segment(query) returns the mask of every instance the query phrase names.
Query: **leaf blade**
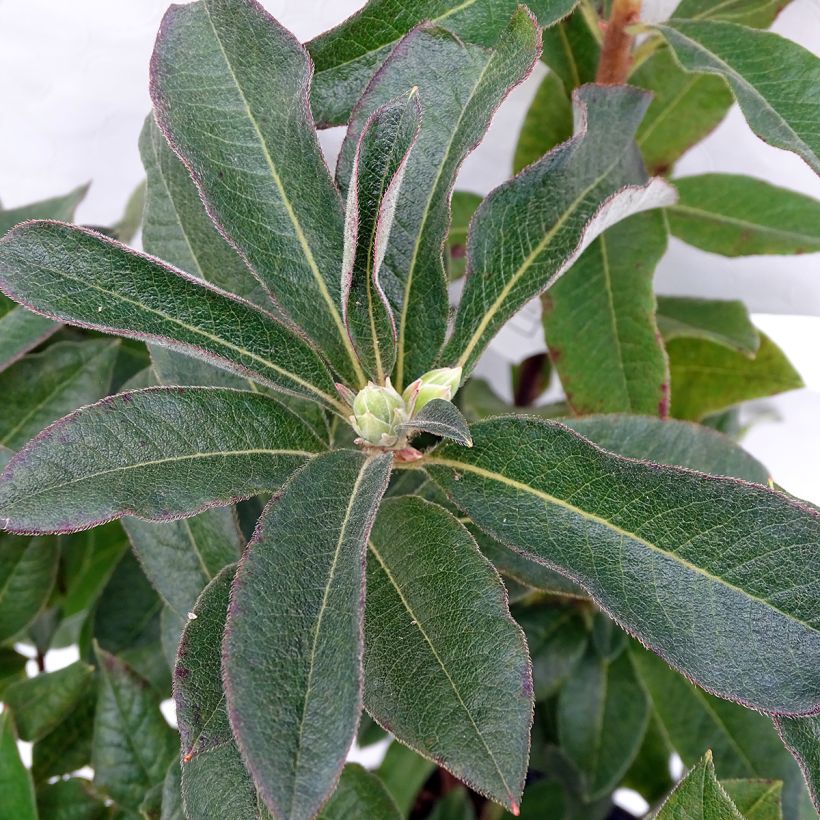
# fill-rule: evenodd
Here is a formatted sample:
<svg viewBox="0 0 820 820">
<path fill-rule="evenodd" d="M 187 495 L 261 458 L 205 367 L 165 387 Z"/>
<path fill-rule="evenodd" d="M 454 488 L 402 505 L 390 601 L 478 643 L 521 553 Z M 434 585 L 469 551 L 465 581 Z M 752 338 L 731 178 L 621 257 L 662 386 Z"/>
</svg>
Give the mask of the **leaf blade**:
<svg viewBox="0 0 820 820">
<path fill-rule="evenodd" d="M 449 401 L 441 399 L 433 399 L 424 406 L 420 412 L 399 428 L 400 432 L 424 432 L 453 440 L 464 446 L 472 447 L 472 440 L 467 422 L 456 407 Z"/>
<path fill-rule="evenodd" d="M 743 820 L 743 816 L 718 782 L 715 774 L 711 751 L 707 751 L 705 755 L 686 775 L 662 806 L 657 814 L 658 820 L 674 820 L 685 817 L 694 820 L 706 820 L 711 817 L 717 820 Z"/>
<path fill-rule="evenodd" d="M 815 807 L 820 812 L 820 718 L 816 716 L 795 718 L 784 716 L 777 716 L 773 719 L 775 727 L 784 744 L 798 763 L 803 774 Z"/>
<path fill-rule="evenodd" d="M 37 820 L 37 814 L 34 789 L 31 776 L 23 764 L 19 754 L 12 716 L 6 709 L 0 716 L 0 794 L 2 794 L 2 805 L 5 813 L 21 820 Z"/>
</svg>

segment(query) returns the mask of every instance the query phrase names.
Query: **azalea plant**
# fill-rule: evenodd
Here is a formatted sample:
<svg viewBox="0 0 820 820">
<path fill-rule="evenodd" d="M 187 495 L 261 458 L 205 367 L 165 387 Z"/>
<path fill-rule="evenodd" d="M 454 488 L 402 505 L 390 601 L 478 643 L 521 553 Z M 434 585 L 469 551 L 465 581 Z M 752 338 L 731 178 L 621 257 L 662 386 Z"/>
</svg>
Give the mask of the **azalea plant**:
<svg viewBox="0 0 820 820">
<path fill-rule="evenodd" d="M 820 204 L 745 175 L 714 174 L 671 180 L 677 158 L 713 130 L 736 100 L 754 133 L 820 171 L 820 63 L 810 52 L 766 29 L 785 2 L 682 0 L 670 20 L 653 23 L 636 0 L 535 0 L 529 9 L 506 0 L 370 2 L 359 13 L 304 47 L 254 0 L 201 0 L 167 10 L 151 62 L 152 111 L 139 140 L 147 176 L 141 251 L 130 249 L 141 192 L 114 229 L 69 225 L 81 192 L 0 215 L 0 445 L 4 467 L 0 487 L 0 816 L 12 818 L 482 818 L 615 818 L 615 790 L 630 787 L 664 820 L 687 817 L 808 820 L 820 803 L 820 513 L 777 488 L 766 469 L 738 445 L 740 403 L 800 386 L 799 377 L 780 349 L 754 327 L 742 302 L 654 296 L 652 277 L 670 236 L 723 256 L 820 251 Z M 484 198 L 454 189 L 460 167 L 507 96 L 542 59 L 549 68 L 522 126 L 511 178 Z M 540 298 L 547 351 L 514 367 L 512 407 L 472 373 L 500 328 Z M 320 151 L 316 128 L 347 126 L 334 176 Z M 365 748 L 388 737 L 391 745 L 376 772 L 347 761 L 352 743 Z M 81 660 L 56 671 L 46 669 L 49 649 L 78 645 Z M 539 399 L 555 373 L 564 390 L 558 405 Z M 668 765 L 675 752 L 689 772 L 677 785 Z M 173 691 L 178 733 L 159 709 Z M 20 760 L 17 738 L 33 743 L 29 769 Z"/>
</svg>

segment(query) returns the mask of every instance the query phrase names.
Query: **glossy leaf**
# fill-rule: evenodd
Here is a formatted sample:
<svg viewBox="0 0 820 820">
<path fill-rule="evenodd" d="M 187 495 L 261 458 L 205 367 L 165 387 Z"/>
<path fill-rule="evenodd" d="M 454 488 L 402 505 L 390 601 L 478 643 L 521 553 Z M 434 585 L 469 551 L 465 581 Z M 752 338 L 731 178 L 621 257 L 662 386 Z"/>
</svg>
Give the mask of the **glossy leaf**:
<svg viewBox="0 0 820 820">
<path fill-rule="evenodd" d="M 804 776 L 814 803 L 815 808 L 820 812 L 820 717 L 816 716 L 795 718 L 784 716 L 778 716 L 774 718 L 774 724 L 785 745 L 797 761 Z"/>
<path fill-rule="evenodd" d="M 333 789 L 356 731 L 361 709 L 362 608 L 366 541 L 389 477 L 392 454 L 367 457 L 358 452 L 340 450 L 317 457 L 301 470 L 268 507 L 241 561 L 234 581 L 224 643 L 223 675 L 231 725 L 243 757 L 264 800 L 274 814 L 296 819 L 314 816 Z"/>
<path fill-rule="evenodd" d="M 249 375 L 281 390 L 336 406 L 332 379 L 315 351 L 305 342 L 266 313 L 241 300 L 92 232 L 56 223 L 37 222 L 18 227 L 0 242 L 0 290 L 50 317 L 78 325 L 160 344 L 212 362 L 245 376 Z"/>
<path fill-rule="evenodd" d="M 219 232 L 208 215 L 186 167 L 171 149 L 155 122 L 153 116 L 149 116 L 140 137 L 140 152 L 147 175 L 147 187 L 142 240 L 145 251 L 192 275 L 246 299 L 267 310 L 271 309 L 270 297 L 236 251 Z"/>
<path fill-rule="evenodd" d="M 704 757 L 689 771 L 657 813 L 657 820 L 743 820 L 743 817 L 716 779 L 711 751 L 707 751 Z"/>
<path fill-rule="evenodd" d="M 280 404 L 264 395 L 216 388 L 151 388 L 113 397 L 69 415 L 30 442 L 7 466 L 0 484 L 0 515 L 7 517 L 7 528 L 23 532 L 71 532 L 131 514 L 154 521 L 191 515 L 210 506 L 224 506 L 259 493 L 276 489 L 295 468 L 324 447 L 307 426 Z"/>
<path fill-rule="evenodd" d="M 4 642 L 16 635 L 33 622 L 47 602 L 53 587 L 57 567 L 58 549 L 56 540 L 51 538 L 39 538 L 33 539 L 7 534 L 0 534 L 0 642 Z"/>
<path fill-rule="evenodd" d="M 714 20 L 692 21 L 677 19 L 658 27 L 674 51 L 678 60 L 687 71 L 720 75 L 728 82 L 749 125 L 757 135 L 774 146 L 798 153 L 816 172 L 820 172 L 820 133 L 814 128 L 820 109 L 820 60 L 805 48 L 774 33 L 754 30 L 732 23 Z M 776 75 L 770 68 L 777 65 Z"/>
<path fill-rule="evenodd" d="M 100 673 L 100 688 L 95 721 L 92 760 L 95 785 L 125 808 L 138 810 L 147 789 L 162 782 L 176 746 L 174 734 L 160 713 L 158 697 L 144 680 L 137 675 L 121 660 L 97 648 L 97 656 Z"/>
<path fill-rule="evenodd" d="M 743 401 L 769 396 L 804 386 L 802 379 L 779 347 L 761 332 L 759 349 L 753 360 L 744 354 L 729 350 L 724 346 L 700 339 L 675 339 L 667 343 L 672 385 L 672 414 L 677 418 L 697 420 Z"/>
<path fill-rule="evenodd" d="M 44 352 L 27 356 L 0 375 L 0 395 L 4 396 L 3 411 L 0 421 L 0 445 L 16 450 L 46 426 L 77 407 L 95 402 L 107 394 L 119 345 L 118 340 L 105 339 L 95 340 L 90 339 L 82 342 L 63 342 L 49 346 Z"/>
<path fill-rule="evenodd" d="M 675 17 L 698 20 L 709 19 L 721 20 L 758 28 L 767 28 L 774 20 L 778 14 L 792 0 L 722 0 L 718 2 L 711 0 L 682 0 L 675 10 Z"/>
<path fill-rule="evenodd" d="M 6 709 L 0 716 L 0 810 L 3 816 L 17 820 L 37 820 L 38 816 L 35 801 L 35 795 L 31 777 L 21 760 L 17 745 L 17 739 L 14 727 L 12 714 Z"/>
<path fill-rule="evenodd" d="M 311 77 L 310 60 L 299 42 L 253 0 L 203 0 L 199 3 L 170 7 L 163 20 L 151 64 L 151 92 L 158 124 L 176 153 L 182 158 L 199 190 L 211 218 L 234 245 L 286 315 L 317 343 L 346 381 L 362 384 L 363 378 L 341 318 L 341 274 L 344 210 L 319 148 L 308 99 Z"/>
<path fill-rule="evenodd" d="M 667 465 L 685 467 L 705 473 L 735 477 L 764 485 L 768 483 L 769 474 L 765 466 L 728 437 L 700 425 L 670 419 L 664 420 L 626 415 L 611 415 L 562 420 L 565 424 L 606 450 L 625 456 Z"/>
<path fill-rule="evenodd" d="M 637 141 L 648 169 L 652 174 L 667 173 L 684 152 L 707 136 L 725 117 L 733 101 L 731 91 L 720 77 L 689 73 L 682 69 L 669 48 L 656 51 L 632 73 L 628 82 L 653 92 L 653 98 L 637 133 Z"/>
<path fill-rule="evenodd" d="M 680 200 L 667 211 L 671 233 L 680 239 L 701 249 L 731 257 L 761 254 L 800 254 L 820 251 L 820 203 L 815 199 L 748 176 L 725 174 L 705 174 L 675 180 Z"/>
<path fill-rule="evenodd" d="M 517 6 L 516 0 L 417 0 L 411 4 L 392 0 L 370 0 L 364 8 L 336 27 L 312 40 L 307 47 L 317 69 L 311 101 L 314 117 L 321 127 L 345 124 L 358 100 L 403 37 L 418 25 L 427 21 L 453 32 L 461 41 L 486 46 L 493 45 Z M 529 6 L 541 26 L 548 26 L 570 13 L 578 0 L 532 0 Z"/>
<path fill-rule="evenodd" d="M 656 211 L 633 216 L 601 234 L 542 298 L 544 334 L 554 367 L 558 372 L 570 406 L 579 415 L 601 412 L 621 412 L 665 417 L 668 413 L 669 393 L 667 360 L 655 319 L 654 270 L 666 250 L 667 234 L 663 213 Z"/>
<path fill-rule="evenodd" d="M 360 136 L 353 160 L 347 195 L 344 259 L 342 273 L 342 315 L 361 362 L 368 374 L 381 385 L 392 371 L 396 356 L 396 327 L 394 315 L 379 278 L 410 153 L 419 133 L 422 114 L 416 89 L 380 107 L 369 118 Z"/>
<path fill-rule="evenodd" d="M 756 354 L 760 345 L 760 336 L 752 322 L 745 304 L 738 300 L 715 300 L 681 297 L 659 296 L 657 311 L 658 325 L 665 341 L 680 338 L 700 339 L 718 344 L 751 356 Z"/>
<path fill-rule="evenodd" d="M 454 333 L 441 356 L 445 364 L 459 364 L 468 373 L 499 328 L 530 300 L 552 285 L 605 229 L 634 213 L 672 203 L 675 192 L 659 178 L 645 184 L 631 184 L 643 174 L 634 147 L 634 134 L 648 103 L 648 96 L 634 88 L 589 85 L 575 92 L 576 136 L 497 189 L 484 200 L 471 225 L 467 282 L 456 318 Z M 613 121 L 620 123 L 616 132 L 612 130 Z"/>
<path fill-rule="evenodd" d="M 466 244 L 469 224 L 482 199 L 481 195 L 463 191 L 454 191 L 451 202 L 451 222 L 447 240 L 447 270 L 448 280 L 453 281 L 464 275 L 465 269 Z"/>
<path fill-rule="evenodd" d="M 66 780 L 61 780 L 41 786 L 37 789 L 37 809 L 40 818 L 49 818 L 49 820 L 106 820 L 110 815 L 110 810 L 95 792 L 90 782 L 77 776 Z"/>
<path fill-rule="evenodd" d="M 524 8 L 517 10 L 492 49 L 467 44 L 444 29 L 423 25 L 404 38 L 378 73 L 353 112 L 337 169 L 337 181 L 346 186 L 357 140 L 369 116 L 377 107 L 416 86 L 424 118 L 417 142 L 408 162 L 381 277 L 386 294 L 395 308 L 399 334 L 394 382 L 399 390 L 431 368 L 445 336 L 448 302 L 442 254 L 450 218 L 449 199 L 461 164 L 483 136 L 498 106 L 512 89 L 528 75 L 537 58 L 540 38 L 536 24 Z"/>
<path fill-rule="evenodd" d="M 344 767 L 339 782 L 331 799 L 318 815 L 319 820 L 358 820 L 365 817 L 377 818 L 385 820 L 400 820 L 401 814 L 389 793 L 378 777 L 357 764 L 349 764 Z"/>
<path fill-rule="evenodd" d="M 782 782 L 766 780 L 734 780 L 721 780 L 721 785 L 745 820 L 782 820 L 781 801 Z"/>
<path fill-rule="evenodd" d="M 75 662 L 55 672 L 40 674 L 32 678 L 10 685 L 4 695 L 4 702 L 14 713 L 19 735 L 23 740 L 32 741 L 39 739 L 57 726 L 72 710 L 89 685 L 94 669 L 80 661 Z"/>
<path fill-rule="evenodd" d="M 541 58 L 560 81 L 567 92 L 588 83 L 594 82 L 600 57 L 601 46 L 600 35 L 596 35 L 590 27 L 586 14 L 580 9 L 568 17 L 546 28 L 543 33 L 543 52 Z"/>
<path fill-rule="evenodd" d="M 528 110 L 518 138 L 513 161 L 513 172 L 517 174 L 526 167 L 538 160 L 557 145 L 571 138 L 573 131 L 573 115 L 571 102 L 563 84 L 555 73 L 550 72 L 543 79 Z"/>
<path fill-rule="evenodd" d="M 403 742 L 433 760 L 479 792 L 513 809 L 519 804 L 527 767 L 532 706 L 532 677 L 523 635 L 508 613 L 503 586 L 488 561 L 482 557 L 468 531 L 446 510 L 420 499 L 410 497 L 385 500 L 372 533 L 368 558 L 365 633 L 365 702 L 369 713 Z"/>
<path fill-rule="evenodd" d="M 446 444 L 426 460 L 425 470 L 483 530 L 525 554 L 563 571 L 586 588 L 601 607 L 621 625 L 708 690 L 770 712 L 810 713 L 820 704 L 818 665 L 819 628 L 811 609 L 812 570 L 820 534 L 820 515 L 783 495 L 751 484 L 623 459 L 600 450 L 562 425 L 538 420 L 507 417 L 473 425 L 474 448 L 466 449 Z"/>
<path fill-rule="evenodd" d="M 456 406 L 448 401 L 441 399 L 434 399 L 429 402 L 408 422 L 399 428 L 403 431 L 414 431 L 423 432 L 453 440 L 460 444 L 468 447 L 472 445 L 472 440 L 467 423 Z"/>
</svg>

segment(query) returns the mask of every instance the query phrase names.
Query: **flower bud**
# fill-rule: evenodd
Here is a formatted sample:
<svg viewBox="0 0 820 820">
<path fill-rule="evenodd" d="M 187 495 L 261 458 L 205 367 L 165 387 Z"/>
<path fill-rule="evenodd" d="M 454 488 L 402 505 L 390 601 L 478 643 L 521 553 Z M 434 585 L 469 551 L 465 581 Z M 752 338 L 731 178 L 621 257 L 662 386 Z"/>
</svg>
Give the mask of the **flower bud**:
<svg viewBox="0 0 820 820">
<path fill-rule="evenodd" d="M 371 382 L 357 394 L 353 402 L 354 415 L 350 417 L 351 424 L 359 436 L 369 444 L 390 447 L 398 440 L 397 427 L 406 420 L 404 400 L 392 386 L 388 378 L 385 386 L 381 387 Z"/>
<path fill-rule="evenodd" d="M 440 368 L 429 371 L 407 387 L 404 392 L 404 399 L 410 411 L 415 414 L 433 399 L 441 399 L 450 401 L 458 390 L 462 373 L 462 367 L 455 368 Z M 415 395 L 415 402 L 412 401 Z"/>
</svg>

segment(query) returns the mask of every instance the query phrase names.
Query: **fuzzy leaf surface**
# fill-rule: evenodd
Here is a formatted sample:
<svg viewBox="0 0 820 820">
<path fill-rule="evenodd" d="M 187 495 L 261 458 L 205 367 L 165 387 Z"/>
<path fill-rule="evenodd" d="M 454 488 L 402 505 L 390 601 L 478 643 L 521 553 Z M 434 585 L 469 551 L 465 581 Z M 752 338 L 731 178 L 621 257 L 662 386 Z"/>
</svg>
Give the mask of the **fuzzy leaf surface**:
<svg viewBox="0 0 820 820">
<path fill-rule="evenodd" d="M 518 9 L 492 49 L 466 44 L 445 29 L 421 26 L 406 36 L 397 46 L 354 109 L 337 168 L 337 181 L 344 187 L 348 182 L 356 141 L 372 111 L 412 87 L 416 87 L 424 118 L 419 136 L 408 162 L 381 278 L 387 297 L 395 308 L 398 325 L 397 360 L 394 381 L 399 390 L 432 367 L 445 337 L 448 303 L 442 251 L 450 221 L 449 199 L 461 164 L 483 136 L 497 108 L 511 90 L 528 75 L 537 58 L 541 38 L 534 21 L 524 9 Z"/>
<path fill-rule="evenodd" d="M 658 27 L 674 51 L 678 60 L 686 71 L 720 75 L 728 82 L 749 125 L 759 137 L 772 145 L 799 154 L 815 172 L 820 172 L 820 130 L 816 127 L 820 118 L 820 59 L 798 44 L 772 32 L 760 31 L 728 22 L 713 20 L 694 21 L 674 19 Z"/>
<path fill-rule="evenodd" d="M 755 485 L 629 460 L 602 451 L 562 425 L 534 419 L 506 417 L 473 425 L 474 448 L 466 449 L 446 444 L 425 462 L 426 471 L 482 529 L 521 552 L 561 570 L 580 583 L 619 624 L 710 691 L 770 712 L 810 713 L 820 705 L 820 632 L 815 605 L 820 587 L 811 567 L 818 561 L 820 514 L 783 495 Z"/>
<path fill-rule="evenodd" d="M 335 791 L 331 799 L 318 815 L 318 820 L 357 820 L 364 817 L 379 818 L 379 820 L 401 820 L 401 815 L 393 799 L 379 778 L 358 764 L 353 763 L 345 765 Z"/>
<path fill-rule="evenodd" d="M 3 816 L 17 820 L 37 820 L 38 816 L 35 800 L 35 794 L 31 776 L 21 760 L 17 745 L 17 738 L 11 713 L 6 709 L 0 716 L 0 810 Z"/>
<path fill-rule="evenodd" d="M 468 447 L 472 445 L 472 440 L 467 423 L 458 409 L 449 401 L 441 399 L 434 399 L 428 403 L 407 423 L 399 427 L 403 431 L 415 431 L 424 432 L 450 439 Z"/>
<path fill-rule="evenodd" d="M 272 814 L 292 818 L 313 818 L 332 792 L 357 729 L 362 701 L 364 562 L 366 543 L 391 470 L 392 453 L 367 458 L 360 452 L 337 450 L 310 461 L 269 505 L 241 561 L 233 585 L 223 652 L 223 675 L 231 725 L 243 758 Z"/>
<path fill-rule="evenodd" d="M 798 717 L 777 716 L 773 719 L 776 728 L 783 742 L 798 763 L 803 774 L 811 795 L 816 810 L 820 813 L 820 716 L 815 715 L 808 717 Z"/>
<path fill-rule="evenodd" d="M 254 0 L 203 0 L 195 4 L 171 6 L 163 20 L 151 64 L 151 93 L 159 125 L 175 152 L 184 160 L 214 222 L 238 250 L 280 308 L 319 345 L 346 381 L 362 384 L 362 377 L 341 318 L 341 276 L 344 216 L 342 203 L 323 159 L 315 131 L 308 98 L 312 72 L 310 61 L 300 43 Z"/>
<path fill-rule="evenodd" d="M 304 341 L 270 315 L 239 299 L 93 232 L 58 223 L 40 222 L 17 227 L 0 242 L 0 288 L 8 295 L 50 317 L 88 328 L 161 344 L 206 360 L 284 391 L 335 406 L 333 381 L 318 354 Z"/>
<path fill-rule="evenodd" d="M 190 515 L 211 506 L 226 506 L 240 499 L 278 488 L 288 475 L 312 455 L 325 448 L 308 426 L 283 406 L 265 395 L 217 388 L 159 388 L 120 394 L 69 415 L 31 441 L 9 462 L 0 481 L 0 513 L 9 529 L 28 533 L 82 530 L 127 514 L 158 521 Z"/>
<path fill-rule="evenodd" d="M 643 174 L 633 137 L 650 99 L 645 93 L 629 86 L 611 87 L 588 85 L 574 92 L 576 135 L 487 196 L 472 221 L 468 250 L 468 274 L 453 333 L 441 357 L 446 364 L 458 363 L 468 375 L 478 358 L 502 325 L 530 300 L 551 286 L 605 229 L 638 212 L 673 203 L 675 191 L 659 178 L 644 184 L 633 184 Z M 613 132 L 612 123 L 617 121 L 620 127 Z"/>
<path fill-rule="evenodd" d="M 680 338 L 696 338 L 718 344 L 753 357 L 760 347 L 760 336 L 752 322 L 745 304 L 738 300 L 714 300 L 685 297 L 658 296 L 657 313 L 658 325 L 665 341 Z"/>
<path fill-rule="evenodd" d="M 743 816 L 718 782 L 715 774 L 711 751 L 707 751 L 704 757 L 689 771 L 657 813 L 657 820 L 743 820 Z"/>
<path fill-rule="evenodd" d="M 675 9 L 675 17 L 697 20 L 711 19 L 726 21 L 756 28 L 768 28 L 782 9 L 789 4 L 792 0 L 722 0 L 718 2 L 711 0 L 683 0 Z"/>
<path fill-rule="evenodd" d="M 446 510 L 416 497 L 385 499 L 371 536 L 368 559 L 365 631 L 365 703 L 369 713 L 407 745 L 435 761 L 476 790 L 511 809 L 519 804 L 527 767 L 533 695 L 531 672 L 523 634 L 509 614 L 504 588 L 488 560 L 482 556 L 468 531 Z"/>
<path fill-rule="evenodd" d="M 745 820 L 782 820 L 781 800 L 782 782 L 767 780 L 751 780 L 733 779 L 721 781 L 721 785 L 740 812 Z"/>
</svg>

